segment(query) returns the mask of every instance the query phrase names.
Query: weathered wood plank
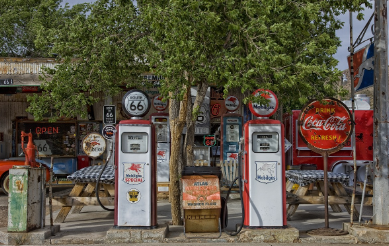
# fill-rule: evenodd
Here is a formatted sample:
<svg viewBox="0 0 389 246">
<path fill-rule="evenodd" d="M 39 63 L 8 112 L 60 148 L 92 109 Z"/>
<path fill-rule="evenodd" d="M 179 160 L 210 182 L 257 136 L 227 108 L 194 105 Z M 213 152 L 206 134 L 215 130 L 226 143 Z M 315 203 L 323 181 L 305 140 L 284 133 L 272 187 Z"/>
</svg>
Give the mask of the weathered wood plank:
<svg viewBox="0 0 389 246">
<path fill-rule="evenodd" d="M 317 181 L 317 187 L 322 193 L 324 197 L 324 191 L 325 187 L 324 185 L 324 181 Z M 329 204 L 334 212 L 342 212 L 342 210 L 338 204 Z M 329 182 L 328 183 L 328 196 L 332 196 L 336 195 L 333 189 L 333 188 Z"/>
<path fill-rule="evenodd" d="M 296 211 L 299 205 L 300 204 L 289 204 L 287 210 L 287 220 L 290 220 L 293 215 Z M 308 186 L 298 186 L 300 187 L 296 190 L 295 195 L 300 196 L 305 196 L 307 194 L 308 190 Z"/>
<path fill-rule="evenodd" d="M 96 197 L 65 197 L 63 198 L 59 198 L 53 199 L 53 205 L 62 206 L 65 208 L 73 206 L 89 206 L 87 205 L 95 206 L 99 206 L 99 204 Z M 100 197 L 100 199 L 101 203 L 105 206 L 114 206 L 114 197 Z"/>
</svg>

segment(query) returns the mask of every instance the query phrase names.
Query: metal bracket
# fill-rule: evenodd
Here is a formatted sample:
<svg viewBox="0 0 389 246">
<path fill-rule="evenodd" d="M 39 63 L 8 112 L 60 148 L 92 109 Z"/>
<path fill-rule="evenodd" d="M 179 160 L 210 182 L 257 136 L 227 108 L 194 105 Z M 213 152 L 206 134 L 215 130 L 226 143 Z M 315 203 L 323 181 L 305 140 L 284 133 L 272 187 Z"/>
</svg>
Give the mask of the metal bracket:
<svg viewBox="0 0 389 246">
<path fill-rule="evenodd" d="M 190 239 L 216 239 L 220 238 L 222 233 L 221 230 L 221 221 L 220 216 L 218 221 L 219 223 L 219 236 L 217 237 L 189 237 L 186 235 L 185 228 L 185 218 L 184 221 L 184 234 L 185 238 Z"/>
</svg>

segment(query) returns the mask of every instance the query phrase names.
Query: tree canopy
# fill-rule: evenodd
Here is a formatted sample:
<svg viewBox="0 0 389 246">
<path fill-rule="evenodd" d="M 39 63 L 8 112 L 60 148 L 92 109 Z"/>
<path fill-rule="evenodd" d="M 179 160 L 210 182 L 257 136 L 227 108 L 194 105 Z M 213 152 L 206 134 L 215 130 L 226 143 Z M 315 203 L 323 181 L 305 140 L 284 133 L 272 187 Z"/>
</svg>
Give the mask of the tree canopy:
<svg viewBox="0 0 389 246">
<path fill-rule="evenodd" d="M 336 17 L 348 9 L 359 11 L 364 5 L 370 6 L 367 0 L 302 0 L 298 1 L 286 0 L 263 1 L 245 0 L 205 0 L 201 1 L 165 0 L 161 1 L 147 0 L 139 0 L 137 6 L 128 0 L 99 0 L 94 3 L 78 5 L 71 9 L 59 9 L 57 15 L 61 16 L 54 26 L 42 21 L 34 28 L 35 45 L 41 50 L 57 54 L 61 64 L 54 70 L 47 71 L 45 79 L 43 97 L 34 96 L 30 100 L 30 110 L 38 120 L 49 106 L 57 109 L 58 116 L 72 116 L 85 113 L 86 105 L 91 104 L 102 98 L 93 97 L 93 92 L 104 92 L 112 96 L 120 91 L 120 86 L 139 86 L 138 74 L 151 70 L 166 78 L 160 90 L 166 97 L 169 91 L 179 90 L 174 95 L 178 100 L 185 94 L 182 85 L 194 86 L 203 83 L 224 88 L 226 96 L 231 89 L 238 89 L 247 96 L 245 102 L 253 99 L 249 94 L 258 88 L 270 89 L 275 92 L 286 109 L 298 108 L 310 99 L 336 95 L 341 92 L 338 84 L 340 73 L 336 68 L 337 61 L 332 57 L 341 43 L 334 33 L 343 25 Z M 57 0 L 43 1 L 57 7 Z"/>
</svg>

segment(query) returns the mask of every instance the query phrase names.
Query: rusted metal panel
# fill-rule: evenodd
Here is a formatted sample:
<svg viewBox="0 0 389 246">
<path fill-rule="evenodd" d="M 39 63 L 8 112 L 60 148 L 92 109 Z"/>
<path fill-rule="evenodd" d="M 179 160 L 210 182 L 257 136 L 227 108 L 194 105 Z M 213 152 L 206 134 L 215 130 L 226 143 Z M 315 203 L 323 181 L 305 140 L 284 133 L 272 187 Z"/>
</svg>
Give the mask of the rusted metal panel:
<svg viewBox="0 0 389 246">
<path fill-rule="evenodd" d="M 182 176 L 183 192 L 183 209 L 212 209 L 221 208 L 220 193 L 219 180 L 217 176 L 213 175 L 195 175 L 191 176 Z"/>
<path fill-rule="evenodd" d="M 54 59 L 38 58 L 33 59 L 23 58 L 0 58 L 0 75 L 11 75 L 34 74 L 41 74 L 42 72 L 42 68 L 45 67 L 53 68 L 57 64 Z"/>
<path fill-rule="evenodd" d="M 27 232 L 41 227 L 42 220 L 41 219 L 41 215 L 45 213 L 44 208 L 42 211 L 41 200 L 45 201 L 45 191 L 41 195 L 42 175 L 41 168 L 30 168 L 27 166 L 19 166 L 22 168 L 14 168 L 10 169 L 10 191 L 9 196 L 8 219 L 8 232 Z"/>
<path fill-rule="evenodd" d="M 219 225 L 220 209 L 186 209 L 188 210 L 184 210 L 185 230 L 187 232 L 197 233 L 210 232 L 215 232 L 219 231 Z"/>
</svg>

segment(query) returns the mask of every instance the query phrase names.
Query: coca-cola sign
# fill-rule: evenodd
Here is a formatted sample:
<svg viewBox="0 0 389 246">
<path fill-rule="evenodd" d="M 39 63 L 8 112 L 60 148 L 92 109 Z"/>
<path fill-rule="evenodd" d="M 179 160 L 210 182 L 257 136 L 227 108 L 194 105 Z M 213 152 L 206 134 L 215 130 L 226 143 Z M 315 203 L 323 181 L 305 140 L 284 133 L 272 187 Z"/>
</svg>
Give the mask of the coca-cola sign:
<svg viewBox="0 0 389 246">
<path fill-rule="evenodd" d="M 345 145 L 351 135 L 353 129 L 351 113 L 345 104 L 338 100 L 330 98 L 332 99 L 325 99 L 321 101 L 316 100 L 308 103 L 300 113 L 299 118 L 299 133 L 301 137 L 310 149 L 318 153 L 325 151 L 330 154 L 338 151 Z"/>
</svg>

